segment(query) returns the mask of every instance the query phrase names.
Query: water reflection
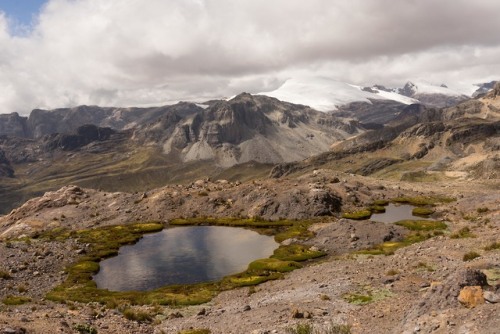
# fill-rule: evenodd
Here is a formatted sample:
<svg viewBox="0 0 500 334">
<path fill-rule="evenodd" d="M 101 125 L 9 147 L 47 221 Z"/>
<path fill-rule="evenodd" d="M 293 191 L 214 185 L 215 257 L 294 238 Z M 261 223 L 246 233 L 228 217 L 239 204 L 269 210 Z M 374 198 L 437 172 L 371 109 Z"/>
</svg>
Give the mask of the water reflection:
<svg viewBox="0 0 500 334">
<path fill-rule="evenodd" d="M 427 220 L 428 218 L 417 216 L 412 215 L 412 210 L 416 207 L 411 205 L 396 205 L 391 203 L 386 206 L 386 213 L 377 213 L 372 215 L 370 219 L 378 222 L 393 223 L 402 220 L 410 219 L 411 220 Z"/>
<path fill-rule="evenodd" d="M 138 290 L 143 291 L 173 284 L 187 284 L 217 280 L 227 275 L 245 270 L 250 262 L 256 259 L 269 257 L 278 246 L 272 237 L 259 235 L 255 232 L 239 228 L 202 226 L 195 227 L 181 227 L 166 229 L 158 233 L 147 235 L 136 244 L 122 247 L 118 256 L 102 261 L 100 271 L 94 278 L 98 288 L 120 291 Z"/>
</svg>

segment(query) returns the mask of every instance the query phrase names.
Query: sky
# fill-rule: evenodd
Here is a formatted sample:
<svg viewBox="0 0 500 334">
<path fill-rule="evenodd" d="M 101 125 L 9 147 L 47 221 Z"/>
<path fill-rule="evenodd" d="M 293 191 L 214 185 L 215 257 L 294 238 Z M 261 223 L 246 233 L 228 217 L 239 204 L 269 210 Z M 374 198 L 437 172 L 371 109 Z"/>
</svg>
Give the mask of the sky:
<svg viewBox="0 0 500 334">
<path fill-rule="evenodd" d="M 47 0 L 0 0 L 0 113 L 18 112 L 25 115 L 35 108 L 69 107 L 83 104 L 107 106 L 135 106 L 158 105 L 181 100 L 201 101 L 213 98 L 228 97 L 244 91 L 254 93 L 274 90 L 288 79 L 319 76 L 363 86 L 378 84 L 394 87 L 402 86 L 405 82 L 422 80 L 435 84 L 446 83 L 449 87 L 469 89 L 472 84 L 500 79 L 500 1 L 496 0 L 306 0 Z"/>
</svg>

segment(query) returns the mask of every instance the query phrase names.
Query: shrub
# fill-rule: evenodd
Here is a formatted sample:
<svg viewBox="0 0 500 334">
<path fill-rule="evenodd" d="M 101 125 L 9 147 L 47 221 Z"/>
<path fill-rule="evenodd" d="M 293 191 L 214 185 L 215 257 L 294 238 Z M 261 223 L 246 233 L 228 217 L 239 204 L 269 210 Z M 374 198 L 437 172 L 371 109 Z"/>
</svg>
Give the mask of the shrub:
<svg viewBox="0 0 500 334">
<path fill-rule="evenodd" d="M 480 207 L 482 208 L 477 208 L 477 213 L 485 213 L 489 211 L 489 208 L 487 207 Z"/>
<path fill-rule="evenodd" d="M 81 334 L 98 334 L 97 329 L 88 324 L 77 324 L 72 327 Z"/>
<path fill-rule="evenodd" d="M 21 305 L 30 302 L 31 300 L 30 298 L 21 296 L 7 296 L 1 301 L 6 305 Z"/>
<path fill-rule="evenodd" d="M 496 250 L 500 249 L 500 242 L 494 242 L 484 248 L 484 250 L 488 251 L 492 250 Z"/>
<path fill-rule="evenodd" d="M 295 328 L 292 327 L 288 328 L 287 328 L 286 332 L 290 334 L 313 334 L 313 325 L 309 324 L 297 324 Z"/>
<path fill-rule="evenodd" d="M 123 311 L 123 314 L 126 319 L 142 323 L 148 323 L 152 322 L 152 316 L 150 313 L 142 311 L 135 311 L 131 309 L 127 309 Z"/>
<path fill-rule="evenodd" d="M 189 330 L 183 330 L 177 333 L 180 334 L 211 334 L 211 331 L 208 329 L 193 329 Z"/>
<path fill-rule="evenodd" d="M 386 275 L 391 276 L 395 276 L 395 275 L 399 274 L 399 271 L 395 269 L 390 269 L 390 270 L 386 272 Z"/>
<path fill-rule="evenodd" d="M 9 272 L 2 270 L 0 270 L 0 279 L 4 279 L 5 280 L 10 279 L 12 278 Z"/>
<path fill-rule="evenodd" d="M 474 238 L 475 236 L 475 235 L 471 233 L 470 229 L 467 227 L 463 227 L 465 228 L 462 228 L 458 231 L 457 232 L 450 235 L 450 238 L 454 239 L 465 238 Z"/>
<path fill-rule="evenodd" d="M 463 261 L 470 261 L 476 258 L 481 257 L 479 256 L 481 255 L 476 252 L 472 251 L 467 253 L 463 255 Z"/>
</svg>

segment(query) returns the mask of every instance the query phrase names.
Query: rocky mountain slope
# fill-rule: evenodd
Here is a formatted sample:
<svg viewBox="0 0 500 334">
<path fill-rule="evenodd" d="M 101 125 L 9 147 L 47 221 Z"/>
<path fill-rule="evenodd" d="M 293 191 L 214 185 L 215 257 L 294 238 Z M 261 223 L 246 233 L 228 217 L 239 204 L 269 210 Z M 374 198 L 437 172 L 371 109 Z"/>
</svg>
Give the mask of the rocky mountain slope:
<svg viewBox="0 0 500 334">
<path fill-rule="evenodd" d="M 272 174 L 277 177 L 306 169 L 327 167 L 364 175 L 373 175 L 395 179 L 431 180 L 453 178 L 498 178 L 499 163 L 500 117 L 499 109 L 500 103 L 500 87 L 498 83 L 493 90 L 483 97 L 466 101 L 454 107 L 438 109 L 415 105 L 408 106 L 383 128 L 367 132 L 348 140 L 335 144 L 330 152 L 321 154 L 298 163 L 280 164 L 273 169 Z"/>
<path fill-rule="evenodd" d="M 140 191 L 174 182 L 187 181 L 203 176 L 245 179 L 267 171 L 271 164 L 300 160 L 327 150 L 335 142 L 358 134 L 364 131 L 357 121 L 267 97 L 242 94 L 228 101 L 212 101 L 204 105 L 185 103 L 159 108 L 125 110 L 94 107 L 80 107 L 69 110 L 34 111 L 28 119 L 10 116 L 4 118 L 15 123 L 24 120 L 26 126 L 17 129 L 27 129 L 29 135 L 12 134 L 0 136 L 2 182 L 0 188 L 0 212 L 4 213 L 34 196 L 70 183 L 113 191 Z M 231 167 L 241 165 L 237 171 Z"/>
</svg>

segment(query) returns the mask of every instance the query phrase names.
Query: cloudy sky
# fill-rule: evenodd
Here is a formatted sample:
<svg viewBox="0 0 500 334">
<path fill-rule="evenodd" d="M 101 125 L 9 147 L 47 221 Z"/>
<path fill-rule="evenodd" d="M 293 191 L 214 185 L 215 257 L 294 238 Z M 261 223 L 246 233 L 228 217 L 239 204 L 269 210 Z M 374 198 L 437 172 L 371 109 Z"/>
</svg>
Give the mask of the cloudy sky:
<svg viewBox="0 0 500 334">
<path fill-rule="evenodd" d="M 431 83 L 459 86 L 500 79 L 500 0 L 488 0 L 265 0 L 0 0 L 0 113 L 18 112 L 25 115 L 35 108 L 50 108 L 89 104 L 122 106 L 162 104 L 169 101 L 190 100 L 229 96 L 244 91 L 255 93 L 274 89 L 288 78 L 317 75 L 360 85 L 383 84 L 397 87 L 409 80 L 424 80 Z"/>
</svg>

